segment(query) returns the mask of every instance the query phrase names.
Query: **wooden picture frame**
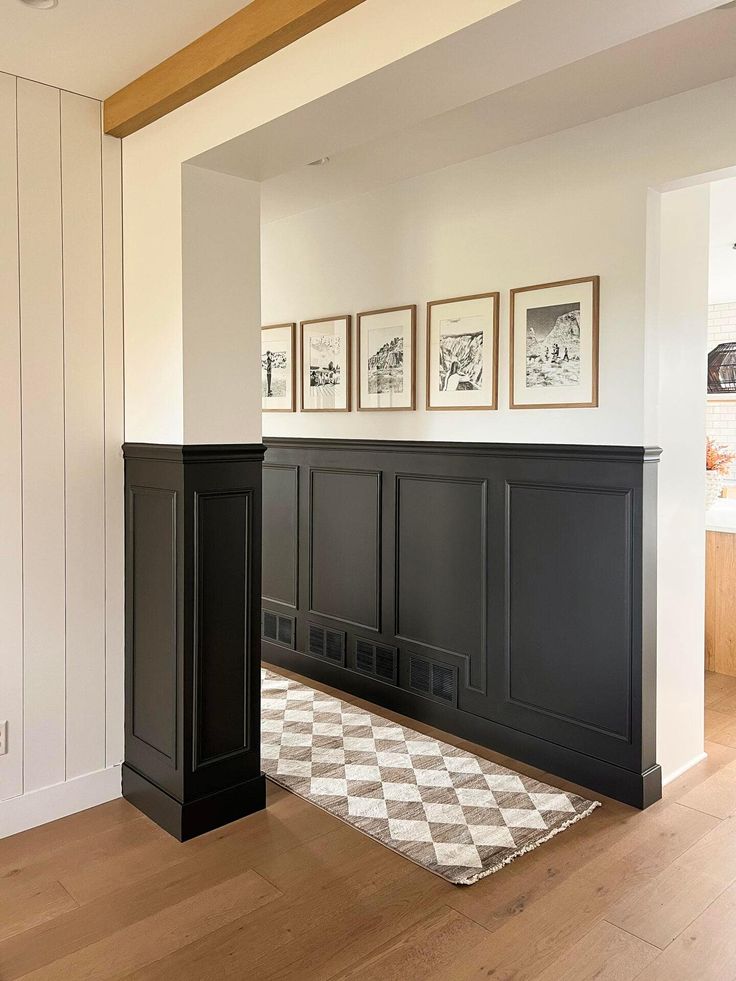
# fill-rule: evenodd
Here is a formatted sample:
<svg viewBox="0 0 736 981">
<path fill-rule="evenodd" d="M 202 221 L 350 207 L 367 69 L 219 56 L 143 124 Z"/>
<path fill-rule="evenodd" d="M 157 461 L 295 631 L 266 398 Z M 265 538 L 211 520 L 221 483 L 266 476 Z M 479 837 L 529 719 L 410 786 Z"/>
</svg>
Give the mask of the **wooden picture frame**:
<svg viewBox="0 0 736 981">
<path fill-rule="evenodd" d="M 313 319 L 300 322 L 300 354 L 301 398 L 300 403 L 302 412 L 351 412 L 352 371 L 352 315 L 338 315 L 338 316 Z M 318 405 L 307 403 L 320 400 L 326 401 L 328 397 L 329 382 L 323 386 L 317 385 L 313 387 L 323 389 L 320 399 L 305 398 L 305 390 L 310 391 L 310 386 L 306 385 L 305 334 L 311 333 L 310 328 L 324 324 L 331 324 L 334 330 L 335 324 L 344 323 L 343 331 L 345 342 L 345 351 L 341 374 L 344 370 L 344 400 L 344 404 L 332 406 L 328 404 Z M 311 365 L 310 367 L 310 382 L 311 380 Z"/>
<path fill-rule="evenodd" d="M 289 364 L 290 378 L 287 382 L 286 393 L 283 398 L 289 397 L 289 406 L 268 407 L 267 396 L 263 392 L 263 373 L 264 369 L 262 360 L 262 412 L 288 412 L 292 413 L 296 411 L 296 322 L 287 323 L 270 325 L 261 327 L 261 356 L 263 360 L 263 344 L 265 332 L 274 331 L 288 332 L 290 336 L 286 343 L 289 356 Z"/>
<path fill-rule="evenodd" d="M 600 276 L 590 276 L 513 289 L 510 293 L 509 405 L 511 409 L 536 409 L 596 408 L 599 403 L 599 344 Z M 534 314 L 545 333 L 542 341 L 532 338 L 539 351 L 530 352 L 530 313 Z M 561 344 L 565 354 L 560 355 L 560 331 L 570 331 L 570 345 Z M 523 327 L 524 364 L 517 360 L 520 347 L 519 334 Z M 552 343 L 552 353 L 547 343 L 542 353 L 541 345 L 553 331 L 557 332 Z M 535 388 L 539 389 L 540 402 L 524 396 Z M 531 307 L 534 292 L 539 293 L 539 307 Z M 568 346 L 577 349 L 577 354 L 568 355 Z M 573 373 L 577 361 L 577 385 Z M 527 384 L 530 378 L 537 380 L 531 385 Z M 555 385 L 555 376 L 561 380 Z M 559 398 L 553 398 L 556 389 Z"/>
<path fill-rule="evenodd" d="M 499 346 L 500 292 L 490 292 L 430 301 L 427 304 L 426 327 L 426 408 L 429 411 L 457 411 L 496 410 L 498 406 L 498 366 Z M 432 400 L 445 392 L 433 385 L 432 361 L 434 348 L 433 333 L 434 312 L 442 307 L 457 308 L 447 312 L 462 313 L 462 305 L 466 307 L 466 316 L 471 314 L 472 308 L 478 309 L 479 305 L 476 301 L 491 300 L 492 310 L 490 316 L 490 344 L 485 343 L 489 339 L 484 335 L 481 351 L 481 361 L 486 355 L 486 351 L 490 353 L 490 370 L 486 372 L 490 380 L 489 389 L 490 397 L 488 403 L 477 400 L 477 404 L 472 404 L 473 400 L 467 397 L 465 404 L 433 404 Z M 477 394 L 468 392 L 468 396 Z M 475 316 L 481 316 L 478 311 Z"/>
<path fill-rule="evenodd" d="M 412 411 L 416 409 L 416 304 L 365 311 L 357 314 L 357 363 L 358 411 Z M 393 395 L 393 392 L 379 393 L 370 393 L 364 390 L 363 356 L 368 349 L 363 336 L 364 326 L 369 317 L 380 321 L 389 321 L 383 329 L 388 329 L 392 326 L 388 315 L 403 315 L 409 322 L 401 325 L 405 335 L 410 338 L 411 351 L 408 358 L 402 353 L 402 368 L 405 374 L 407 364 L 409 371 L 409 380 L 407 396 L 405 404 L 389 405 L 367 404 L 370 399 L 380 399 L 382 394 Z"/>
</svg>

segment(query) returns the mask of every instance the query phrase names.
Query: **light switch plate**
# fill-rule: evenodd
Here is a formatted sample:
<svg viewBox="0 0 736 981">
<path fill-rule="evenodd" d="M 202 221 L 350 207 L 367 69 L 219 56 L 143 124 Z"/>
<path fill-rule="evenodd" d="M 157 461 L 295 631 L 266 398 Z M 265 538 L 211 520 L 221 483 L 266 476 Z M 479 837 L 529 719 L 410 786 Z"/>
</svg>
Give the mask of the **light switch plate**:
<svg viewBox="0 0 736 981">
<path fill-rule="evenodd" d="M 0 756 L 7 754 L 7 721 L 0 721 Z"/>
</svg>

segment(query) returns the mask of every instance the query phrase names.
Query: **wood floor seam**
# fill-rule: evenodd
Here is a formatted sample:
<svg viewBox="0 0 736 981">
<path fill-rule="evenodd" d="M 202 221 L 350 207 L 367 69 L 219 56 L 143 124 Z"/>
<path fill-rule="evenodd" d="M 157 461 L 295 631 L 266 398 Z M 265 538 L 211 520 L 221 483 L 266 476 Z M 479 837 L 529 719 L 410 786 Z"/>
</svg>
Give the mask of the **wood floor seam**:
<svg viewBox="0 0 736 981">
<path fill-rule="evenodd" d="M 329 814 L 269 782 L 267 810 L 182 845 L 164 834 L 124 802 L 113 802 L 0 842 L 0 883 L 17 920 L 5 922 L 12 935 L 0 941 L 0 980 L 168 981 L 443 981 L 490 977 L 497 981 L 614 981 L 736 981 L 736 747 L 710 740 L 709 757 L 666 787 L 664 800 L 641 813 L 609 800 L 593 816 L 494 875 L 468 887 L 456 887 L 414 865 Z M 709 674 L 706 682 L 709 708 L 736 721 L 736 688 Z M 446 741 L 514 768 L 498 754 L 449 737 Z M 425 725 L 420 730 L 441 740 L 445 734 Z M 560 780 L 572 792 L 591 793 Z"/>
</svg>

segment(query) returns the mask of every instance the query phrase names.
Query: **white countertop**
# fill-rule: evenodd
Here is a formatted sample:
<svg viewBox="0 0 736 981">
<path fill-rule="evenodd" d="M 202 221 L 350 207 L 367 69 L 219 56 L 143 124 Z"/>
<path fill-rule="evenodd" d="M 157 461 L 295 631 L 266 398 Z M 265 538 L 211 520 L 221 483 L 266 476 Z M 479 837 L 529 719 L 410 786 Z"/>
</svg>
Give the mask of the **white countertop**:
<svg viewBox="0 0 736 981">
<path fill-rule="evenodd" d="M 706 512 L 706 530 L 711 531 L 731 533 L 736 533 L 736 499 L 726 499 L 720 498 L 711 509 Z"/>
</svg>

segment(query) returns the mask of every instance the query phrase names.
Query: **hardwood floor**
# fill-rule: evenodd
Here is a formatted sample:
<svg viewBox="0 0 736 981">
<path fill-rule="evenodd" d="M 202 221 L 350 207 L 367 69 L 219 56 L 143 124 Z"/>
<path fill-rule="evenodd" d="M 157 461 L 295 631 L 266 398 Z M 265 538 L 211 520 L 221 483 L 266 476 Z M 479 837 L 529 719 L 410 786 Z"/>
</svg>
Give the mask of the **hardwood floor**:
<svg viewBox="0 0 736 981">
<path fill-rule="evenodd" d="M 269 783 L 269 809 L 182 845 L 121 800 L 0 841 L 0 981 L 21 978 L 101 981 L 115 978 L 203 981 L 226 979 L 435 979 L 491 978 L 495 981 L 585 981 L 589 979 L 693 981 L 735 981 L 736 970 L 736 677 L 706 676 L 708 759 L 665 789 L 664 799 L 642 814 L 608 799 L 592 816 L 497 873 L 470 887 L 455 887 L 402 858 L 319 809 Z M 452 742 L 538 777 L 540 772 L 453 737 L 438 734 Z M 543 779 L 590 796 L 590 792 L 547 774 Z M 429 726 L 407 722 L 424 732 L 439 734 Z"/>
</svg>

